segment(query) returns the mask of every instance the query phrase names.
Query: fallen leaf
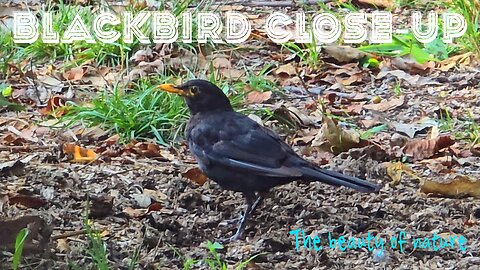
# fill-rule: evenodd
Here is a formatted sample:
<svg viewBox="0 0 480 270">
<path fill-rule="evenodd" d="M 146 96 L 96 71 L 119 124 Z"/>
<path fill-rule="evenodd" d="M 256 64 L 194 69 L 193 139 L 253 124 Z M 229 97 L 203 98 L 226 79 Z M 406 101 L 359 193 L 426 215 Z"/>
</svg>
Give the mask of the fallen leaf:
<svg viewBox="0 0 480 270">
<path fill-rule="evenodd" d="M 280 77 L 289 77 L 297 74 L 296 69 L 293 65 L 294 64 L 288 63 L 290 64 L 286 64 L 279 67 L 274 71 L 274 74 L 278 75 Z"/>
<path fill-rule="evenodd" d="M 464 175 L 458 175 L 451 181 L 446 183 L 442 183 L 426 180 L 424 182 L 420 187 L 420 191 L 427 194 L 438 194 L 447 197 L 456 197 L 464 195 L 468 195 L 476 198 L 480 198 L 480 181 L 475 180 L 468 176 Z"/>
<path fill-rule="evenodd" d="M 63 73 L 63 78 L 69 81 L 78 81 L 82 79 L 85 73 L 85 69 L 82 67 L 75 67 Z"/>
<path fill-rule="evenodd" d="M 213 59 L 212 64 L 215 69 L 219 72 L 226 78 L 238 79 L 244 76 L 245 72 L 241 70 L 234 69 L 231 64 L 230 60 L 225 57 L 217 57 Z"/>
<path fill-rule="evenodd" d="M 67 240 L 62 238 L 63 239 L 58 239 L 57 242 L 56 246 L 59 252 L 64 253 L 70 251 L 70 247 Z"/>
<path fill-rule="evenodd" d="M 385 112 L 386 111 L 402 106 L 405 102 L 405 98 L 406 97 L 402 96 L 398 98 L 393 98 L 387 101 L 383 101 L 379 103 L 369 104 L 363 106 L 364 109 L 379 111 Z"/>
<path fill-rule="evenodd" d="M 441 83 L 434 80 L 430 77 L 423 77 L 419 75 L 411 75 L 401 70 L 389 70 L 385 71 L 381 71 L 381 72 L 377 74 L 376 79 L 381 79 L 389 75 L 391 75 L 403 80 L 409 84 L 413 86 L 435 85 L 441 85 Z"/>
<path fill-rule="evenodd" d="M 0 163 L 0 173 L 3 175 L 21 175 L 25 173 L 25 165 L 32 159 L 37 155 L 35 154 L 28 156 L 24 158 L 14 160 Z"/>
<path fill-rule="evenodd" d="M 17 194 L 9 198 L 9 203 L 12 204 L 19 204 L 24 206 L 28 208 L 33 208 L 37 209 L 43 207 L 47 204 L 46 200 L 40 197 L 31 196 L 27 195 Z"/>
<path fill-rule="evenodd" d="M 424 159 L 429 158 L 433 156 L 441 150 L 450 146 L 454 144 L 455 142 L 450 135 L 444 135 L 438 137 L 434 139 L 422 139 L 414 140 L 409 142 L 404 146 L 402 150 L 405 155 L 411 158 L 415 161 Z"/>
<path fill-rule="evenodd" d="M 439 62 L 437 65 L 437 69 L 441 70 L 442 71 L 448 71 L 459 64 L 462 64 L 466 66 L 470 65 L 471 57 L 473 54 L 473 52 L 468 52 L 466 53 L 450 57 L 444 60 Z"/>
<path fill-rule="evenodd" d="M 127 207 L 122 211 L 125 213 L 129 216 L 134 218 L 138 218 L 143 217 L 147 214 L 147 210 L 145 209 L 135 209 L 131 207 Z"/>
<path fill-rule="evenodd" d="M 63 86 L 63 83 L 59 80 L 53 77 L 46 75 L 43 76 L 41 75 L 37 77 L 40 82 L 50 87 L 59 87 Z"/>
<path fill-rule="evenodd" d="M 114 199 L 112 196 L 104 195 L 103 196 L 97 197 L 91 197 L 91 204 L 89 213 L 91 218 L 103 218 L 109 215 L 113 212 L 113 203 Z"/>
<path fill-rule="evenodd" d="M 137 63 L 144 61 L 148 61 L 153 58 L 153 53 L 151 48 L 149 47 L 145 48 L 147 49 L 141 49 L 136 51 L 132 57 L 131 56 L 130 60 Z"/>
<path fill-rule="evenodd" d="M 251 104 L 259 104 L 264 102 L 270 99 L 272 95 L 272 92 L 270 91 L 263 92 L 255 91 L 250 91 L 246 96 L 246 103 Z"/>
<path fill-rule="evenodd" d="M 323 124 L 319 132 L 316 136 L 312 143 L 312 146 L 320 147 L 325 150 L 330 151 L 334 153 L 340 153 L 348 150 L 352 148 L 361 146 L 361 141 L 359 135 L 350 131 L 345 130 L 341 127 L 333 120 L 323 115 L 322 120 Z"/>
<path fill-rule="evenodd" d="M 160 211 L 162 209 L 162 205 L 160 203 L 156 202 L 153 203 L 149 206 L 147 210 L 147 214 L 151 212 L 158 211 Z"/>
<path fill-rule="evenodd" d="M 326 53 L 328 55 L 336 60 L 341 64 L 355 62 L 367 56 L 368 54 L 357 49 L 349 46 L 329 45 L 327 45 L 323 47 L 323 49 Z"/>
<path fill-rule="evenodd" d="M 191 169 L 190 169 L 184 173 L 182 175 L 192 181 L 201 186 L 208 180 L 208 177 L 198 168 L 193 168 Z"/>
<path fill-rule="evenodd" d="M 294 107 L 287 107 L 283 105 L 282 105 L 274 110 L 274 115 L 278 116 L 280 120 L 281 119 L 286 119 L 292 123 L 293 123 L 300 126 L 308 126 L 320 122 L 320 118 L 311 117 L 298 109 Z"/>
<path fill-rule="evenodd" d="M 426 120 L 416 123 L 412 124 L 396 123 L 398 122 L 392 123 L 392 125 L 396 131 L 405 135 L 406 135 L 411 138 L 414 138 L 416 133 L 431 127 L 436 127 L 438 123 L 434 120 L 430 119 L 426 119 Z"/>
</svg>

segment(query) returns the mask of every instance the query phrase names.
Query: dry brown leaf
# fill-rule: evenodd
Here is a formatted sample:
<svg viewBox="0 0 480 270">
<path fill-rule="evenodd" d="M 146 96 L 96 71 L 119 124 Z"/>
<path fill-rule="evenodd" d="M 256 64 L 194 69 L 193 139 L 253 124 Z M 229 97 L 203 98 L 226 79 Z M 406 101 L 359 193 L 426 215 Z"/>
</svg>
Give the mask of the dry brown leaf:
<svg viewBox="0 0 480 270">
<path fill-rule="evenodd" d="M 42 207 L 46 205 L 48 203 L 47 202 L 44 198 L 26 195 L 18 194 L 15 195 L 9 198 L 9 203 L 12 204 L 20 204 L 28 208 L 33 208 L 37 209 Z"/>
<path fill-rule="evenodd" d="M 341 127 L 333 120 L 323 115 L 322 120 L 323 123 L 319 133 L 316 136 L 312 143 L 312 147 L 313 146 L 321 147 L 322 149 L 336 153 L 347 151 L 352 148 L 361 146 L 361 141 L 359 135 L 355 133 L 345 130 Z"/>
<path fill-rule="evenodd" d="M 434 194 L 438 194 L 447 197 L 456 197 L 464 195 L 468 195 L 473 197 L 480 198 L 480 181 L 477 181 L 465 175 L 457 175 L 453 180 L 447 183 L 441 183 L 428 180 L 423 181 L 425 182 L 420 186 L 420 191 L 427 194 L 433 193 Z"/>
<path fill-rule="evenodd" d="M 144 217 L 147 214 L 147 210 L 145 209 L 135 209 L 131 207 L 127 207 L 122 211 L 126 214 L 131 217 L 136 218 Z"/>
<path fill-rule="evenodd" d="M 288 77 L 293 76 L 297 74 L 296 69 L 293 65 L 294 64 L 288 63 L 290 64 L 286 64 L 279 67 L 275 70 L 275 74 L 280 77 Z"/>
<path fill-rule="evenodd" d="M 455 142 L 450 135 L 444 135 L 438 137 L 434 139 L 420 139 L 411 141 L 406 144 L 403 148 L 403 152 L 406 156 L 410 157 L 414 160 L 421 160 L 427 158 L 429 158 L 433 156 L 441 150 L 448 147 L 453 145 Z"/>
<path fill-rule="evenodd" d="M 240 70 L 234 69 L 231 64 L 230 60 L 225 57 L 218 57 L 214 59 L 213 59 L 212 63 L 213 67 L 219 71 L 223 76 L 227 78 L 238 79 L 244 76 L 245 72 Z"/>
<path fill-rule="evenodd" d="M 250 91 L 246 96 L 246 103 L 251 104 L 259 104 L 264 102 L 270 99 L 272 95 L 272 92 L 270 91 L 263 92 L 255 91 Z"/>
<path fill-rule="evenodd" d="M 182 174 L 185 177 L 192 181 L 201 186 L 208 180 L 208 177 L 198 168 L 194 168 L 190 169 L 186 172 Z"/>
<path fill-rule="evenodd" d="M 18 215 L 14 219 L 3 217 L 0 220 L 0 250 L 4 251 L 6 250 L 14 252 L 16 237 L 22 228 L 29 228 L 29 235 L 25 238 L 23 254 L 27 255 L 32 254 L 38 255 L 50 249 L 49 248 L 50 239 L 53 228 L 40 216 L 28 215 Z"/>
<path fill-rule="evenodd" d="M 147 210 L 147 214 L 151 212 L 158 211 L 159 211 L 163 208 L 161 204 L 157 202 L 152 203 L 150 206 L 149 206 Z"/>
<path fill-rule="evenodd" d="M 448 71 L 459 64 L 462 64 L 466 66 L 470 65 L 471 57 L 473 54 L 472 52 L 468 52 L 463 54 L 450 57 L 444 60 L 439 62 L 437 65 L 437 69 L 441 70 L 442 71 Z"/>
<path fill-rule="evenodd" d="M 401 106 L 405 103 L 405 97 L 403 96 L 398 97 L 400 98 L 394 98 L 387 101 L 383 101 L 379 103 L 373 104 L 368 104 L 363 106 L 363 108 L 370 110 L 380 111 L 384 112 Z"/>
<path fill-rule="evenodd" d="M 82 67 L 75 67 L 63 73 L 64 80 L 65 79 L 69 81 L 77 81 L 82 79 L 85 73 L 85 69 Z"/>
<path fill-rule="evenodd" d="M 327 45 L 323 47 L 323 48 L 327 55 L 328 55 L 336 60 L 341 64 L 355 62 L 363 58 L 368 55 L 368 54 L 357 49 L 349 46 L 329 45 Z"/>
<path fill-rule="evenodd" d="M 70 251 L 70 247 L 67 240 L 62 238 L 57 240 L 57 244 L 56 246 L 59 252 L 64 253 Z"/>
</svg>

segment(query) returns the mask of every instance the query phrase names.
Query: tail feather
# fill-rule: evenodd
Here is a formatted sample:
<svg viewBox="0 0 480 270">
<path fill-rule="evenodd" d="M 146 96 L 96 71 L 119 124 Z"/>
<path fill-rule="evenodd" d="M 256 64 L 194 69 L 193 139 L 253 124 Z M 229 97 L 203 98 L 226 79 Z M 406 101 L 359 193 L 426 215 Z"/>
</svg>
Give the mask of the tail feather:
<svg viewBox="0 0 480 270">
<path fill-rule="evenodd" d="M 325 183 L 330 185 L 337 186 L 343 186 L 347 187 L 363 192 L 378 192 L 382 186 L 368 181 L 351 176 L 345 175 L 334 171 L 314 168 L 304 167 L 302 170 L 305 180 L 312 181 L 317 181 Z"/>
</svg>

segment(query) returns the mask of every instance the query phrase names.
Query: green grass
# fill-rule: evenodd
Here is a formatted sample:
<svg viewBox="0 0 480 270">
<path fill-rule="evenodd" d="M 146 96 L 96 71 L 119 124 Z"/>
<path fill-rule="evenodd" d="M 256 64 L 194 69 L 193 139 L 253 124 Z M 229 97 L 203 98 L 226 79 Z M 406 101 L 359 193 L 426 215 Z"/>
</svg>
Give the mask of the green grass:
<svg viewBox="0 0 480 270">
<path fill-rule="evenodd" d="M 465 49 L 469 51 L 474 52 L 480 58 L 480 30 L 479 26 L 480 16 L 480 2 L 473 0 L 453 0 L 452 3 L 456 12 L 460 13 L 464 17 L 466 21 L 467 29 L 465 34 L 460 40 Z"/>
<path fill-rule="evenodd" d="M 323 62 L 321 59 L 321 47 L 317 45 L 316 40 L 312 33 L 312 42 L 306 43 L 297 43 L 290 41 L 283 44 L 281 46 L 297 56 L 303 64 L 304 63 L 310 70 L 316 70 L 320 68 Z"/>
<path fill-rule="evenodd" d="M 97 231 L 93 229 L 89 222 L 88 215 L 85 215 L 84 218 L 83 225 L 87 233 L 88 244 L 88 248 L 86 250 L 87 255 L 91 258 L 92 264 L 96 266 L 96 269 L 101 270 L 107 270 L 111 269 L 108 262 L 107 258 L 108 254 L 106 245 L 102 238 L 101 234 Z"/>
<path fill-rule="evenodd" d="M 123 142 L 127 142 L 132 139 L 143 140 L 149 138 L 155 138 L 158 143 L 165 145 L 175 140 L 179 132 L 183 130 L 184 125 L 188 117 L 188 112 L 181 97 L 160 91 L 156 91 L 155 86 L 166 81 L 160 77 L 155 77 L 148 79 L 141 79 L 133 84 L 133 89 L 121 89 L 118 85 L 114 87 L 112 92 L 105 90 L 97 97 L 92 100 L 90 105 L 72 104 L 71 110 L 62 120 L 70 124 L 81 122 L 88 126 L 99 126 L 109 131 L 113 134 L 119 134 Z"/>
<path fill-rule="evenodd" d="M 131 85 L 131 89 L 122 89 L 118 84 L 111 90 L 104 90 L 90 102 L 86 104 L 69 103 L 69 113 L 61 118 L 62 122 L 71 125 L 82 123 L 87 127 L 98 126 L 108 131 L 112 134 L 119 134 L 122 138 L 121 142 L 125 143 L 134 139 L 138 140 L 155 139 L 159 144 L 170 145 L 183 135 L 183 131 L 186 123 L 189 118 L 189 114 L 182 97 L 156 90 L 156 85 L 171 81 L 171 77 L 156 75 L 151 77 L 141 79 Z M 245 114 L 254 113 L 264 118 L 269 118 L 275 115 L 267 109 L 245 108 L 244 101 L 249 91 L 272 91 L 280 94 L 276 83 L 271 81 L 266 77 L 269 68 L 265 67 L 257 73 L 249 72 L 245 81 L 230 82 L 217 78 L 215 74 L 211 73 L 208 79 L 213 83 L 220 87 L 229 98 L 235 109 Z"/>
<path fill-rule="evenodd" d="M 24 246 L 24 244 L 29 233 L 29 229 L 27 228 L 22 228 L 18 234 L 17 233 L 15 244 L 15 249 L 12 262 L 12 268 L 13 270 L 17 270 L 20 265 L 21 260 Z"/>
<path fill-rule="evenodd" d="M 0 69 L 4 74 L 9 64 L 18 65 L 21 61 L 28 60 L 35 64 L 52 63 L 56 61 L 63 61 L 62 69 L 72 66 L 80 65 L 87 61 L 93 61 L 95 65 L 121 66 L 128 61 L 129 57 L 140 47 L 139 41 L 135 37 L 133 43 L 125 43 L 121 36 L 116 43 L 108 44 L 98 41 L 95 43 L 88 43 L 85 41 L 77 41 L 70 44 L 62 43 L 54 44 L 44 43 L 41 37 L 36 41 L 30 44 L 14 44 L 11 31 L 4 29 L 0 31 L 0 45 L 2 49 L 0 52 Z M 67 4 L 62 1 L 55 3 L 50 1 L 40 13 L 40 17 L 45 12 L 53 13 L 52 27 L 55 32 L 59 33 L 60 38 L 78 13 L 89 30 L 95 17 L 100 11 L 105 9 L 109 10 L 111 7 L 103 2 L 101 6 L 103 8 L 93 12 L 94 7 L 90 6 L 83 6 Z M 174 42 L 174 46 L 197 52 L 198 50 L 194 45 L 196 41 L 197 28 L 196 14 L 208 9 L 211 5 L 211 1 L 201 1 L 193 10 L 189 10 L 192 14 L 192 43 L 183 43 L 181 40 Z M 177 17 L 179 21 L 179 29 L 182 29 L 182 23 L 181 14 L 186 11 L 188 7 L 194 4 L 196 0 L 181 0 L 177 1 L 162 1 L 158 11 L 167 10 Z M 142 32 L 151 37 L 151 19 L 141 27 Z M 134 16 L 144 10 L 137 10 L 130 6 L 126 6 L 124 10 L 132 12 Z M 106 30 L 115 30 L 122 33 L 123 25 L 123 19 L 121 23 Z M 210 48 L 215 48 L 215 44 L 209 41 L 206 45 Z M 42 22 L 40 19 L 39 24 L 39 34 L 42 30 Z"/>
<path fill-rule="evenodd" d="M 440 120 L 439 129 L 442 132 L 451 133 L 455 139 L 469 142 L 474 145 L 480 142 L 480 127 L 478 123 L 474 119 L 471 112 L 466 113 L 467 117 L 462 119 L 457 118 L 453 118 L 448 111 L 448 109 L 445 109 L 443 114 L 439 116 Z"/>
<path fill-rule="evenodd" d="M 446 59 L 455 50 L 446 44 L 441 40 L 440 35 L 432 42 L 427 44 L 423 44 L 416 40 L 412 33 L 408 34 L 400 35 L 393 35 L 392 43 L 378 44 L 360 46 L 358 49 L 362 51 L 379 55 L 394 57 L 399 57 L 409 55 L 419 63 L 423 64 L 428 61 L 433 61 Z"/>
</svg>

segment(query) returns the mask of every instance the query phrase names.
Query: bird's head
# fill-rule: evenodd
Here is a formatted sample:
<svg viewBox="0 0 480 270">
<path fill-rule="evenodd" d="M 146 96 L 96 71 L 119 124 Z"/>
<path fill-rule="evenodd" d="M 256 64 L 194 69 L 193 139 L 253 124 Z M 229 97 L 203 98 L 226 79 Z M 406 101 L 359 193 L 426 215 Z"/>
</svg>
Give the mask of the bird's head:
<svg viewBox="0 0 480 270">
<path fill-rule="evenodd" d="M 220 88 L 206 80 L 194 79 L 187 82 L 181 85 L 176 86 L 172 84 L 163 84 L 158 86 L 159 89 L 168 92 L 177 94 L 184 97 L 188 107 L 192 114 L 195 114 L 200 112 L 221 111 L 229 111 L 233 110 L 231 105 L 227 97 Z"/>
</svg>

